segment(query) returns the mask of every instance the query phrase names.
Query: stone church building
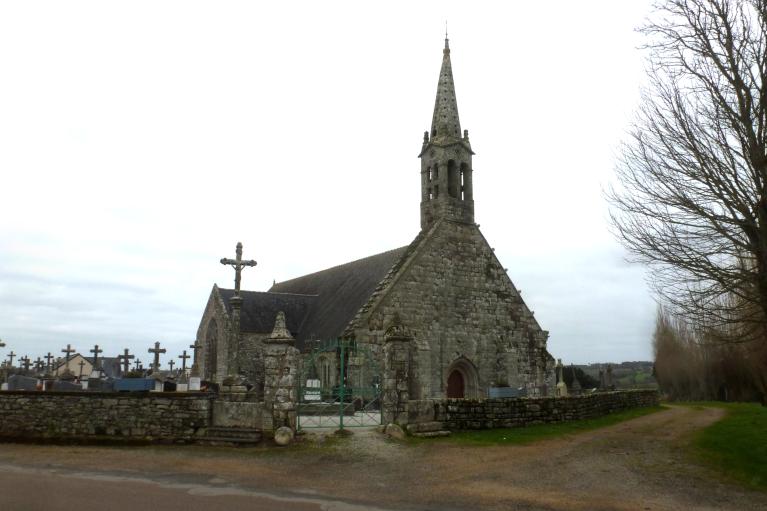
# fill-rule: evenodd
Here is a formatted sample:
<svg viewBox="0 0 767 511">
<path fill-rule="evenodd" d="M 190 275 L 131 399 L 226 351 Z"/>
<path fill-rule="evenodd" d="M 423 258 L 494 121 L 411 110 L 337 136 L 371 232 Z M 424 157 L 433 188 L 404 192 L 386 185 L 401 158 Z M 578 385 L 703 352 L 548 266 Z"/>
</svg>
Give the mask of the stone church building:
<svg viewBox="0 0 767 511">
<path fill-rule="evenodd" d="M 424 135 L 420 155 L 420 231 L 409 245 L 273 285 L 267 292 L 242 291 L 240 356 L 241 370 L 255 385 L 263 385 L 262 342 L 272 331 L 277 313 L 283 311 L 298 349 L 304 349 L 314 341 L 343 338 L 370 346 L 373 353 L 380 354 L 385 332 L 395 324 L 405 328 L 414 336 L 410 347 L 411 399 L 455 397 L 486 397 L 492 387 L 524 387 L 529 395 L 550 394 L 554 388 L 554 360 L 546 348 L 548 332 L 541 329 L 477 225 L 474 216 L 472 150 L 467 130 L 461 130 L 451 65 L 449 44 L 446 38 L 431 127 Z M 227 374 L 227 343 L 231 330 L 231 307 L 229 300 L 235 291 L 214 285 L 197 332 L 197 341 L 202 347 L 198 362 L 203 378 L 220 382 Z M 331 382 L 339 376 L 338 363 L 330 352 L 316 368 L 319 378 Z"/>
</svg>

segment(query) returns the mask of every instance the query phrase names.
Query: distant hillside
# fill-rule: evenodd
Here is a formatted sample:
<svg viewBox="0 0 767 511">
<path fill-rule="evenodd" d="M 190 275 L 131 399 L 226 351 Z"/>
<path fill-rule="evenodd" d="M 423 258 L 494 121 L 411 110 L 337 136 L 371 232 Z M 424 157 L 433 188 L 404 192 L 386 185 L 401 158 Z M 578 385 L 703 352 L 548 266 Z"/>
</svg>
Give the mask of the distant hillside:
<svg viewBox="0 0 767 511">
<path fill-rule="evenodd" d="M 599 381 L 599 372 L 600 368 L 606 369 L 608 365 L 612 365 L 613 381 L 617 388 L 625 389 L 638 388 L 657 388 L 657 383 L 653 375 L 653 362 L 649 361 L 628 361 L 618 363 L 612 362 L 596 363 L 585 365 L 574 366 L 581 369 L 588 375 Z"/>
</svg>

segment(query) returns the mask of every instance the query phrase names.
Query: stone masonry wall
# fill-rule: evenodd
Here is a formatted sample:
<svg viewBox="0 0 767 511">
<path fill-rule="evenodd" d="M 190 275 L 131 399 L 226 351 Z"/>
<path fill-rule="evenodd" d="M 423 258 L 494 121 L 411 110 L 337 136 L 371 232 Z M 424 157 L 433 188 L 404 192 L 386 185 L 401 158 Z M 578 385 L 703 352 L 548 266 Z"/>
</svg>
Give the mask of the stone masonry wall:
<svg viewBox="0 0 767 511">
<path fill-rule="evenodd" d="M 384 279 L 390 283 L 374 293 L 371 304 L 367 305 L 355 319 L 353 335 L 360 342 L 380 346 L 387 328 L 399 321 L 414 334 L 412 369 L 417 378 L 411 393 L 411 399 L 445 398 L 448 375 L 458 362 L 465 361 L 464 366 L 474 368 L 466 385 L 466 397 L 477 398 L 486 397 L 488 387 L 495 386 L 527 387 L 528 395 L 543 393 L 554 385 L 554 360 L 546 350 L 547 332 L 542 330 L 477 226 L 442 220 L 436 224 L 410 247 L 411 254 L 398 270 Z"/>
<path fill-rule="evenodd" d="M 502 399 L 454 399 L 409 401 L 408 406 L 408 429 L 418 431 L 417 423 L 442 422 L 445 429 L 458 430 L 507 428 L 592 418 L 633 408 L 653 406 L 658 405 L 660 395 L 655 390 L 630 390 L 590 394 L 585 396 L 558 398 L 553 397 Z"/>
<path fill-rule="evenodd" d="M 11 392 L 0 392 L 0 438 L 11 439 L 96 439 L 108 437 L 116 440 L 143 441 L 189 441 L 204 434 L 211 423 L 212 398 L 209 394 L 187 393 L 182 395 L 174 393 L 133 394 L 66 392 Z"/>
</svg>

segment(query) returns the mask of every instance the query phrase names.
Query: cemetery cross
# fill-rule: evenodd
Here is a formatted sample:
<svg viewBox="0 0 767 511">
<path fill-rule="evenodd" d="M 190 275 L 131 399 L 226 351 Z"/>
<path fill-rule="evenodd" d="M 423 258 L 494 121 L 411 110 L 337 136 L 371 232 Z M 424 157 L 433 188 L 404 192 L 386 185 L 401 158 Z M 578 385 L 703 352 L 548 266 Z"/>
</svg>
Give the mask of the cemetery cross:
<svg viewBox="0 0 767 511">
<path fill-rule="evenodd" d="M 12 367 L 13 365 L 13 358 L 17 356 L 12 350 L 7 356 L 8 356 L 9 360 L 9 366 Z"/>
<path fill-rule="evenodd" d="M 175 363 L 175 362 L 172 358 L 168 363 L 171 372 L 173 371 L 173 367 Z"/>
<path fill-rule="evenodd" d="M 188 356 L 186 350 L 183 350 L 183 354 L 178 356 L 178 358 L 182 359 L 182 372 L 185 373 L 186 369 L 186 360 L 190 358 L 189 354 Z"/>
<path fill-rule="evenodd" d="M 52 361 L 54 357 L 49 351 L 45 357 L 44 357 L 46 361 L 46 370 L 49 371 L 51 370 L 53 366 Z"/>
<path fill-rule="evenodd" d="M 94 354 L 93 361 L 93 368 L 94 372 L 99 370 L 98 361 L 98 354 L 103 352 L 103 350 L 99 349 L 99 345 L 95 345 L 93 349 L 89 351 Z"/>
<path fill-rule="evenodd" d="M 129 354 L 129 349 L 125 348 L 124 350 L 124 354 L 118 355 L 118 360 L 122 360 L 123 370 L 124 373 L 128 373 L 130 370 L 130 359 L 134 359 L 135 355 Z"/>
<path fill-rule="evenodd" d="M 241 273 L 244 267 L 254 267 L 258 263 L 254 260 L 242 260 L 242 243 L 238 242 L 236 246 L 236 259 L 221 258 L 220 263 L 224 265 L 229 265 L 233 267 L 235 271 L 235 285 L 234 294 L 230 299 L 230 303 L 232 307 L 232 323 L 234 327 L 229 344 L 227 366 L 227 378 L 225 379 L 230 381 L 236 379 L 235 375 L 239 373 L 240 313 L 242 302 L 240 295 Z"/>
<path fill-rule="evenodd" d="M 28 356 L 25 356 L 19 359 L 25 371 L 29 371 L 30 366 L 31 362 Z"/>
<path fill-rule="evenodd" d="M 154 361 L 152 367 L 153 372 L 159 371 L 160 365 L 159 357 L 161 353 L 166 353 L 167 350 L 164 348 L 160 348 L 160 342 L 155 342 L 155 347 L 147 350 L 154 355 Z"/>
<path fill-rule="evenodd" d="M 68 366 L 71 354 L 75 352 L 77 350 L 72 349 L 70 344 L 67 344 L 67 345 L 66 349 L 61 350 L 65 355 L 66 366 L 65 367 L 68 371 L 69 367 L 70 366 Z"/>
<path fill-rule="evenodd" d="M 84 359 L 83 360 L 82 358 L 78 364 L 80 369 L 79 370 L 79 375 L 78 379 L 81 380 L 82 380 L 83 373 L 83 369 L 86 363 Z"/>
</svg>

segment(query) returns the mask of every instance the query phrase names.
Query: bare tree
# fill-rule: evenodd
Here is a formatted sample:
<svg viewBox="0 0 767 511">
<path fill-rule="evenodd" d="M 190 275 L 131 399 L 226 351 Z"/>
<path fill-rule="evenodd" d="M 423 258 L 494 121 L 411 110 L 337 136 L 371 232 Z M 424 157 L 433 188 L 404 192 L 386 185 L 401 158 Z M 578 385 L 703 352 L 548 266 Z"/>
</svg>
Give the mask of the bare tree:
<svg viewBox="0 0 767 511">
<path fill-rule="evenodd" d="M 607 192 L 615 233 L 637 260 L 648 264 L 658 293 L 672 306 L 709 324 L 746 323 L 752 327 L 741 331 L 763 339 L 767 326 L 767 26 L 767 0 L 669 0 L 656 5 L 656 13 L 642 30 L 648 39 L 650 85 L 643 94 L 643 102 L 617 168 L 618 183 Z"/>
</svg>

